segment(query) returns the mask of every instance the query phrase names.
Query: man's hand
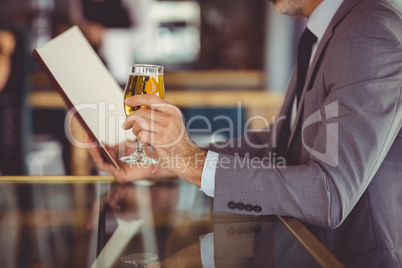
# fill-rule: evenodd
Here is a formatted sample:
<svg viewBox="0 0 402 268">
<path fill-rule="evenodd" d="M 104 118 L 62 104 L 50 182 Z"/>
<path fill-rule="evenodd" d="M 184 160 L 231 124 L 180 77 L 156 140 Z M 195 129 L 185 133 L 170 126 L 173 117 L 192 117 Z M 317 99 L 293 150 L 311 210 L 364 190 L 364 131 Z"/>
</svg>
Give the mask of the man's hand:
<svg viewBox="0 0 402 268">
<path fill-rule="evenodd" d="M 132 132 L 136 135 L 139 142 L 152 145 L 155 149 L 160 161 L 160 166 L 169 171 L 198 186 L 201 186 L 201 175 L 207 151 L 201 149 L 191 142 L 187 135 L 180 110 L 163 99 L 156 95 L 139 95 L 130 97 L 125 100 L 126 104 L 132 106 L 145 106 L 150 109 L 140 109 L 128 116 L 122 127 L 126 130 L 132 128 Z"/>
<path fill-rule="evenodd" d="M 99 169 L 110 174 L 116 178 L 120 182 L 125 182 L 138 180 L 142 180 L 152 178 L 162 178 L 175 177 L 175 175 L 169 171 L 165 170 L 158 165 L 154 166 L 143 166 L 131 165 L 119 162 L 120 169 L 117 169 L 113 164 L 105 162 L 100 152 L 99 147 L 94 144 L 94 146 L 90 146 L 89 152 L 94 162 Z M 128 153 L 128 152 L 133 146 L 128 146 L 124 143 L 117 146 L 106 146 L 108 150 L 111 154 L 113 158 L 119 161 L 119 151 Z M 152 153 L 147 151 L 147 155 Z M 93 142 L 90 139 L 89 142 Z"/>
</svg>

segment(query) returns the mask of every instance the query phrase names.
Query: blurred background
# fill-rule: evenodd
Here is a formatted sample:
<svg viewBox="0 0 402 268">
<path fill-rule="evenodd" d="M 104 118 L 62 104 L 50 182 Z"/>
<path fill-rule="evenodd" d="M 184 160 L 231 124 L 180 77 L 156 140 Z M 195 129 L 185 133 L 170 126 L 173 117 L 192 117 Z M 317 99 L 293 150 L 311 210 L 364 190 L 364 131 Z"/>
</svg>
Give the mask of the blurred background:
<svg viewBox="0 0 402 268">
<path fill-rule="evenodd" d="M 165 85 L 168 100 L 182 109 L 186 119 L 201 114 L 211 119 L 218 115 L 224 115 L 236 120 L 240 129 L 251 115 L 262 115 L 269 121 L 277 113 L 282 101 L 295 59 L 295 45 L 305 20 L 276 14 L 271 3 L 265 0 L 191 0 L 158 1 L 153 0 L 0 0 L 0 31 L 14 36 L 14 51 L 8 54 L 10 70 L 0 96 L 0 170 L 3 175 L 81 175 L 94 173 L 86 151 L 69 144 L 64 133 L 65 105 L 31 55 L 33 49 L 41 46 L 73 25 L 78 25 L 115 78 L 124 87 L 130 63 L 150 63 L 165 65 Z M 77 122 L 76 136 L 85 140 L 85 134 Z M 194 140 L 206 141 L 202 134 L 192 133 Z M 211 131 L 224 127 L 216 122 Z M 225 132 L 219 137 L 226 140 Z M 0 53 L 5 54 L 3 47 Z M 3 34 L 0 38 L 6 39 Z"/>
<path fill-rule="evenodd" d="M 282 103 L 295 60 L 296 43 L 305 23 L 304 19 L 278 15 L 268 0 L 172 0 L 168 1 L 148 0 L 0 0 L 0 175 L 53 175 L 57 182 L 57 175 L 98 175 L 86 149 L 71 145 L 65 134 L 64 123 L 67 111 L 65 103 L 32 56 L 32 50 L 41 46 L 74 25 L 78 25 L 113 76 L 123 89 L 128 75 L 131 63 L 146 63 L 159 64 L 165 67 L 166 100 L 181 108 L 191 138 L 199 144 L 241 136 L 248 129 L 262 129 L 275 118 Z M 94 254 L 97 242 L 87 224 L 93 221 L 90 211 L 96 198 L 109 192 L 128 199 L 127 203 L 143 213 L 140 218 L 171 220 L 180 227 L 174 230 L 172 222 L 157 221 L 140 231 L 140 244 L 135 236 L 135 246 L 158 245 L 154 237 L 162 237 L 161 243 L 172 241 L 172 248 L 193 232 L 188 219 L 204 220 L 209 218 L 211 200 L 193 185 L 182 180 L 165 181 L 148 187 L 132 184 L 85 183 L 85 180 L 78 183 L 9 183 L 10 178 L 4 177 L 0 190 L 0 267 L 87 267 L 88 255 Z M 71 127 L 75 139 L 85 142 L 87 134 L 76 119 Z M 211 122 L 210 128 L 206 127 L 204 118 Z M 392 0 L 401 7 L 402 0 Z M 203 234 L 210 231 L 202 226 Z M 36 179 L 28 177 L 27 182 Z"/>
</svg>

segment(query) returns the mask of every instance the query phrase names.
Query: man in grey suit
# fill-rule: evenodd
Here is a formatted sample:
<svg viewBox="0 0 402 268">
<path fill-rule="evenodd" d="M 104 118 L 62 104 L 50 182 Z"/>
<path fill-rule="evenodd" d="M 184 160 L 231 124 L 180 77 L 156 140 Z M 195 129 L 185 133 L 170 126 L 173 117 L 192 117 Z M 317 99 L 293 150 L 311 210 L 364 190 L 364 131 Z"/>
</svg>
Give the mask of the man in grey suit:
<svg viewBox="0 0 402 268">
<path fill-rule="evenodd" d="M 315 37 L 312 44 L 307 73 L 301 86 L 297 71 L 291 80 L 278 121 L 265 130 L 225 144 L 213 144 L 206 150 L 195 147 L 183 134 L 184 128 L 181 116 L 177 109 L 163 100 L 151 95 L 137 96 L 128 99 L 126 103 L 133 106 L 144 105 L 152 109 L 141 109 L 129 117 L 122 127 L 131 129 L 141 142 L 152 144 L 161 163 L 156 175 L 162 176 L 174 174 L 200 187 L 207 194 L 214 197 L 214 212 L 254 215 L 277 215 L 297 217 L 336 256 L 349 267 L 402 267 L 402 162 L 402 21 L 400 13 L 386 0 L 273 0 L 274 7 L 280 14 L 301 15 L 309 18 L 307 26 Z M 92 155 L 99 168 L 112 173 L 121 181 L 140 179 L 152 175 L 151 168 L 125 168 L 118 170 L 102 161 L 97 150 L 92 148 Z"/>
</svg>

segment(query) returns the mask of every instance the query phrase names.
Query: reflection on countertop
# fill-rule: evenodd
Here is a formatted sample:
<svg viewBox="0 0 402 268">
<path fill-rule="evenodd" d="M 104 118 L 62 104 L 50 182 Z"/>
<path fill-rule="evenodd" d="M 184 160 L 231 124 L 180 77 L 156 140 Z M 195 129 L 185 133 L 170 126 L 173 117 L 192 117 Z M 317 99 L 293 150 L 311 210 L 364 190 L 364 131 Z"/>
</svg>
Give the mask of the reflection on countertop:
<svg viewBox="0 0 402 268">
<path fill-rule="evenodd" d="M 178 178 L 167 181 L 141 181 L 136 183 L 122 184 L 114 183 L 113 177 L 0 177 L 0 243 L 2 250 L 0 254 L 1 267 L 132 267 L 120 260 L 124 256 L 141 253 L 150 253 L 158 257 L 145 267 L 326 267 L 343 267 L 296 219 L 268 216 L 212 215 L 212 199 L 206 196 L 196 187 Z"/>
</svg>

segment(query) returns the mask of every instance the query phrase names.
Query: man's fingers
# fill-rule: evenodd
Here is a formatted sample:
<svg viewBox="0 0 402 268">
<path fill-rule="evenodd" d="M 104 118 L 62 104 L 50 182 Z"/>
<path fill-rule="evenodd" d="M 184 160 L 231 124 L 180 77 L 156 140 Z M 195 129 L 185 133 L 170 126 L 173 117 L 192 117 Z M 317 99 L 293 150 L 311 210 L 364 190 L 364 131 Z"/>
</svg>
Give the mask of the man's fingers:
<svg viewBox="0 0 402 268">
<path fill-rule="evenodd" d="M 174 115 L 162 112 L 156 111 L 152 111 L 148 109 L 142 109 L 127 117 L 125 121 L 122 126 L 125 130 L 135 127 L 139 129 L 151 132 L 157 132 L 161 128 L 165 128 L 170 125 L 175 124 L 178 120 L 182 123 L 181 114 Z M 179 114 L 181 112 L 178 110 Z"/>
<path fill-rule="evenodd" d="M 177 124 L 177 120 L 172 119 L 170 116 L 163 116 L 164 119 L 159 122 L 152 121 L 151 119 L 135 116 L 133 116 L 125 122 L 124 127 L 128 129 L 131 128 L 133 133 L 137 138 L 137 142 L 138 141 L 145 144 L 158 145 L 164 145 L 174 143 L 180 141 L 185 133 L 185 128 Z M 170 133 L 175 133 L 174 136 L 168 134 Z"/>
<path fill-rule="evenodd" d="M 108 173 L 114 176 L 118 173 L 118 169 L 115 166 L 105 162 L 100 152 L 99 148 L 94 146 L 94 147 L 89 148 L 88 150 L 95 164 L 98 168 L 99 169 Z"/>
<path fill-rule="evenodd" d="M 125 99 L 125 104 L 131 106 L 149 106 L 155 104 L 159 104 L 164 103 L 168 104 L 169 103 L 165 100 L 155 95 L 151 94 L 145 94 L 141 95 L 136 95 Z"/>
<path fill-rule="evenodd" d="M 92 147 L 88 148 L 88 150 L 93 160 L 96 164 L 99 162 L 103 162 L 103 160 L 99 150 L 95 145 L 94 147 Z"/>
<path fill-rule="evenodd" d="M 123 129 L 127 130 L 133 127 L 134 124 L 140 124 L 144 125 L 145 128 L 149 121 L 147 122 L 146 118 L 142 117 L 139 115 L 135 113 L 134 113 L 130 115 L 126 118 L 126 119 L 122 126 Z"/>
<path fill-rule="evenodd" d="M 181 115 L 180 109 L 179 109 L 165 100 L 155 95 L 149 94 L 146 94 L 142 95 L 138 95 L 130 97 L 125 100 L 125 104 L 133 107 L 136 106 L 145 106 L 153 110 L 159 111 L 165 113 L 173 114 L 177 115 L 177 114 Z"/>
</svg>

